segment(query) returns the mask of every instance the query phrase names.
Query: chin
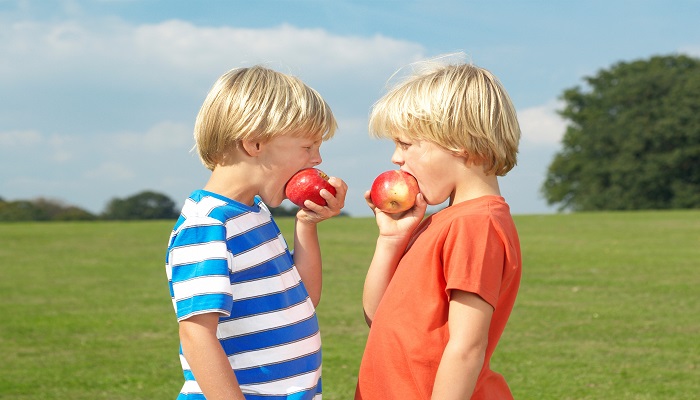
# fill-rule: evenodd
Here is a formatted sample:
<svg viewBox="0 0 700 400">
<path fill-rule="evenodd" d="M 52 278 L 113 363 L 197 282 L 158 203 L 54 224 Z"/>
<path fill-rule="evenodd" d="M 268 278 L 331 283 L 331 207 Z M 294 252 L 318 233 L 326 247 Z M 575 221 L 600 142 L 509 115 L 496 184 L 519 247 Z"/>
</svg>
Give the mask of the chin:
<svg viewBox="0 0 700 400">
<path fill-rule="evenodd" d="M 276 208 L 280 206 L 286 198 L 286 197 L 285 197 L 279 194 L 274 195 L 270 196 L 270 198 L 263 198 L 264 203 L 269 207 L 274 208 Z"/>
<path fill-rule="evenodd" d="M 423 197 L 428 206 L 435 206 L 439 205 L 443 203 L 449 199 L 449 196 L 441 199 L 440 198 L 436 199 L 432 199 L 428 197 L 423 193 Z"/>
<path fill-rule="evenodd" d="M 263 198 L 263 202 L 269 207 L 271 208 L 275 208 L 279 207 L 282 204 L 283 200 L 272 200 L 268 201 L 264 199 Z"/>
</svg>

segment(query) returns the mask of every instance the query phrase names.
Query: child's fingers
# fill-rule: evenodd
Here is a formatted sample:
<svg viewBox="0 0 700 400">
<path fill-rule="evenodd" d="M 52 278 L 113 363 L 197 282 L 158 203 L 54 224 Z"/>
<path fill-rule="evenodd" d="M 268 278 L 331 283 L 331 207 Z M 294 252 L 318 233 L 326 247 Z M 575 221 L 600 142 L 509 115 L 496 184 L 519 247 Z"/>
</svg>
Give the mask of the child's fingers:
<svg viewBox="0 0 700 400">
<path fill-rule="evenodd" d="M 333 196 L 333 194 L 326 189 L 322 189 L 319 194 L 325 200 L 326 204 L 325 206 L 321 206 L 322 209 L 331 210 L 335 214 L 337 210 L 337 214 L 344 205 L 344 198 L 339 199 L 337 196 Z"/>
<path fill-rule="evenodd" d="M 376 207 L 372 201 L 371 199 L 370 192 L 368 189 L 364 194 L 364 198 L 365 198 L 367 204 L 373 212 L 376 208 Z"/>
<path fill-rule="evenodd" d="M 421 193 L 417 194 L 415 203 L 413 208 L 407 211 L 414 220 L 417 223 L 421 221 L 425 215 L 427 208 L 428 204 Z"/>
<path fill-rule="evenodd" d="M 341 194 L 344 196 L 347 192 L 348 188 L 347 184 L 341 179 L 337 177 L 330 177 L 328 182 L 334 187 L 336 188 L 336 195 Z"/>
<path fill-rule="evenodd" d="M 421 192 L 416 195 L 415 207 L 419 210 L 423 210 L 423 214 L 427 208 L 428 205 Z"/>
<path fill-rule="evenodd" d="M 304 204 L 304 208 L 309 211 L 311 211 L 317 214 L 319 214 L 323 212 L 326 208 L 325 206 L 322 206 L 310 200 L 305 200 Z"/>
</svg>

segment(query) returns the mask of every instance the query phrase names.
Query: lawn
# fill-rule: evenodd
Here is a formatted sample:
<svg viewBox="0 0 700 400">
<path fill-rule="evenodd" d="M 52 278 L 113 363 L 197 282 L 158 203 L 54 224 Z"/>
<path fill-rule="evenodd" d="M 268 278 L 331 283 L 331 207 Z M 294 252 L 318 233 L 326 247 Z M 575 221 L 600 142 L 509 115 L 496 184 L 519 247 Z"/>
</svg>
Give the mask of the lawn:
<svg viewBox="0 0 700 400">
<path fill-rule="evenodd" d="M 589 213 L 515 216 L 523 247 L 524 270 L 520 294 L 509 324 L 492 361 L 493 368 L 505 375 L 517 399 L 696 399 L 700 390 L 700 249 L 700 211 L 669 211 L 663 212 Z M 0 369 L 0 399 L 174 399 L 182 382 L 178 357 L 177 327 L 168 292 L 163 262 L 171 222 L 0 223 Z M 351 399 L 367 332 L 360 304 L 363 275 L 372 254 L 376 231 L 372 218 L 337 218 L 320 225 L 325 270 L 323 298 L 319 309 L 324 349 L 324 399 Z M 282 218 L 279 222 L 286 237 L 291 238 L 292 220 Z"/>
</svg>

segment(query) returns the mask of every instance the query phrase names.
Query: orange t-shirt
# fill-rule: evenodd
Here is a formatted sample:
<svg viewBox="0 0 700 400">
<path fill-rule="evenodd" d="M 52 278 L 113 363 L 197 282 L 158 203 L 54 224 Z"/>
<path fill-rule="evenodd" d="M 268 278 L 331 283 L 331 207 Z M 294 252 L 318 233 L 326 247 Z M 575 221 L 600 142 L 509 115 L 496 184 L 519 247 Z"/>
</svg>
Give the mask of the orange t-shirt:
<svg viewBox="0 0 700 400">
<path fill-rule="evenodd" d="M 478 378 L 472 399 L 512 399 L 512 395 L 503 377 L 490 369 L 490 358 L 504 329 L 514 304 L 521 277 L 521 252 L 516 228 L 505 200 L 499 196 L 485 196 L 451 206 L 425 219 L 417 229 L 376 311 L 360 367 L 356 399 L 369 400 L 398 400 L 429 399 L 443 351 L 449 339 L 448 318 L 450 291 L 456 289 L 477 294 L 492 306 L 494 310 L 488 334 L 488 344 L 483 368 Z"/>
</svg>

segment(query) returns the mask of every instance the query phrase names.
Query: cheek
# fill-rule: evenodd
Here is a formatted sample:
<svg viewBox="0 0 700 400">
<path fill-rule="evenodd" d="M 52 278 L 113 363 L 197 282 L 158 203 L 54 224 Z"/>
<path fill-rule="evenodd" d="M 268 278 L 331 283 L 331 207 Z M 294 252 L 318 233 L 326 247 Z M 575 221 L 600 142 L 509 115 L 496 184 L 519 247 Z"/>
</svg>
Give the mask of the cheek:
<svg viewBox="0 0 700 400">
<path fill-rule="evenodd" d="M 422 194 L 428 204 L 433 205 L 439 204 L 444 201 L 442 193 L 442 188 L 440 182 L 435 180 L 427 180 L 419 183 L 419 187 Z"/>
<path fill-rule="evenodd" d="M 421 165 L 423 167 L 416 170 L 416 174 L 419 178 L 419 185 L 422 192 L 429 204 L 433 205 L 440 204 L 448 198 L 454 189 L 454 178 L 455 171 L 447 164 L 440 162 L 445 160 L 434 159 L 429 162 Z"/>
<path fill-rule="evenodd" d="M 430 203 L 430 201 L 434 196 L 437 190 L 435 190 L 439 185 L 437 179 L 440 178 L 435 176 L 428 170 L 426 170 L 417 166 L 413 167 L 414 168 L 409 168 L 407 172 L 411 173 L 417 180 L 418 182 L 420 192 L 421 192 L 426 200 Z"/>
<path fill-rule="evenodd" d="M 306 165 L 306 161 L 305 154 L 298 152 L 293 153 L 289 152 L 290 153 L 283 154 L 276 158 L 275 163 L 275 176 L 269 178 L 282 180 L 289 179 L 295 173 Z"/>
<path fill-rule="evenodd" d="M 287 161 L 287 165 L 291 168 L 297 167 L 296 170 L 306 167 L 310 162 L 313 156 L 313 152 L 305 149 L 302 149 L 298 151 L 291 151 L 285 155 Z"/>
<path fill-rule="evenodd" d="M 443 169 L 439 159 L 435 159 L 429 152 L 416 152 L 405 162 L 410 169 L 410 172 L 428 182 L 432 182 L 440 178 Z"/>
</svg>

